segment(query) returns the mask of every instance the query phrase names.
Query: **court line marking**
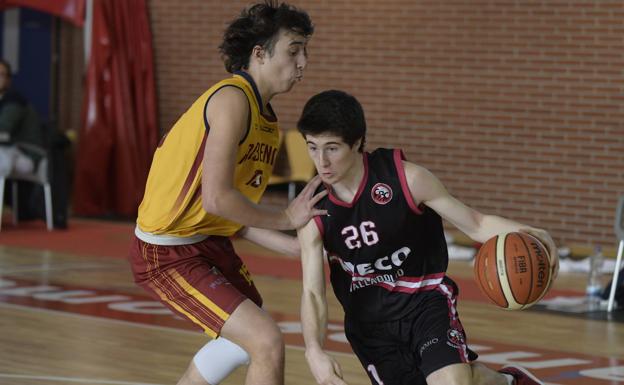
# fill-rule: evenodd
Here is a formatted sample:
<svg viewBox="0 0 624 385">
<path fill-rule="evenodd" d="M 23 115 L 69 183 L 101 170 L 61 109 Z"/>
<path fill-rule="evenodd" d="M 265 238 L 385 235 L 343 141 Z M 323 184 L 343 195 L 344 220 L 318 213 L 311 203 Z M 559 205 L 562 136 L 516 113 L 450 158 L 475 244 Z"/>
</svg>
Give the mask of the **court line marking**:
<svg viewBox="0 0 624 385">
<path fill-rule="evenodd" d="M 185 330 L 172 327 L 135 323 L 127 321 L 87 315 L 71 313 L 58 310 L 39 308 L 34 308 L 27 306 L 0 302 L 0 308 L 12 308 L 33 313 L 37 313 L 42 312 L 56 314 L 63 316 L 83 319 L 87 319 L 126 326 L 129 326 L 160 331 L 173 332 L 183 334 L 192 334 L 206 336 L 198 331 Z M 106 380 L 86 380 L 90 383 L 109 385 L 163 385 L 161 384 L 110 381 L 108 382 L 101 382 Z M 75 379 L 60 377 L 31 377 L 33 379 L 40 379 L 46 381 L 56 381 L 56 378 L 60 381 L 63 380 L 71 382 L 78 382 L 85 379 Z M 352 358 L 357 357 L 352 353 L 348 353 L 332 351 L 327 351 L 332 355 Z M 305 351 L 305 347 L 285 344 L 285 348 L 301 351 Z M 0 373 L 0 378 L 8 376 L 20 376 L 18 375 L 8 375 Z M 546 385 L 560 385 L 557 383 L 545 382 Z M 20 378 L 26 379 L 26 376 Z"/>
<path fill-rule="evenodd" d="M 183 334 L 191 334 L 199 336 L 204 336 L 208 341 L 209 337 L 198 331 L 186 330 L 172 327 L 135 323 L 127 321 L 94 316 L 71 313 L 58 310 L 39 308 L 34 308 L 27 306 L 0 302 L 0 308 L 4 307 L 17 309 L 35 313 L 43 312 L 57 314 L 63 316 L 93 320 L 121 325 L 125 326 L 129 326 L 158 331 L 173 332 Z M 355 355 L 351 353 L 333 351 L 328 351 L 333 355 L 337 355 L 347 357 L 355 357 Z M 286 344 L 285 347 L 291 349 L 301 351 L 305 351 L 305 347 Z"/>
<path fill-rule="evenodd" d="M 93 379 L 73 377 L 44 376 L 26 375 L 11 374 L 5 373 L 0 373 L 0 378 L 23 379 L 33 380 L 50 381 L 56 381 L 75 382 L 95 384 L 120 385 L 163 385 L 163 384 L 136 382 L 120 381 L 100 379 Z"/>
<path fill-rule="evenodd" d="M 14 265 L 11 267 L 7 267 L 0 265 L 0 273 L 7 275 L 18 273 L 39 272 L 54 272 L 72 270 L 106 270 L 120 267 L 120 264 L 110 264 L 96 263 L 90 264 L 68 263 L 66 264 L 55 264 L 55 266 L 42 266 L 43 264 Z"/>
</svg>

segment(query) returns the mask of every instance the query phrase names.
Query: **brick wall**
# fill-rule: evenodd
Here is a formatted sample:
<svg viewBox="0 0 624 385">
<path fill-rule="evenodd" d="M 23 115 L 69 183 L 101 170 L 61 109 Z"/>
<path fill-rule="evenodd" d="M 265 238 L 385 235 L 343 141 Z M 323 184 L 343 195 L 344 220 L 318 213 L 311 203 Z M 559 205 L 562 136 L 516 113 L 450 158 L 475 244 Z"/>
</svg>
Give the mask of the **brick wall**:
<svg viewBox="0 0 624 385">
<path fill-rule="evenodd" d="M 277 96 L 273 103 L 285 128 L 293 127 L 305 100 L 316 92 L 330 88 L 343 89 L 357 96 L 364 105 L 369 126 L 368 148 L 401 146 L 409 159 L 434 171 L 454 195 L 475 208 L 549 229 L 560 244 L 613 246 L 616 242 L 612 228 L 614 209 L 619 195 L 624 194 L 624 5 L 623 1 L 524 1 L 496 0 L 414 1 L 410 0 L 306 1 L 295 3 L 309 12 L 317 28 L 310 46 L 310 59 L 304 82 L 287 96 Z M 182 1 L 151 0 L 149 4 L 154 38 L 161 127 L 166 130 L 200 93 L 225 75 L 217 50 L 224 27 L 248 2 L 193 0 Z"/>
</svg>

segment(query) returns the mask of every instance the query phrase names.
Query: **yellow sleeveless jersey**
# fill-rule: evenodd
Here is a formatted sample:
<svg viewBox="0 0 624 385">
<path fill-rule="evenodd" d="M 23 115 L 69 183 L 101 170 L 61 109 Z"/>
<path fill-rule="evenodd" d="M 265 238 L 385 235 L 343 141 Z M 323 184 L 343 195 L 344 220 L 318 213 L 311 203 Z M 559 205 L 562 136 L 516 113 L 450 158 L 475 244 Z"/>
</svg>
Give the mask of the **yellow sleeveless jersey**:
<svg viewBox="0 0 624 385">
<path fill-rule="evenodd" d="M 253 202 L 258 203 L 265 190 L 275 162 L 279 145 L 279 132 L 276 118 L 261 114 L 261 100 L 252 78 L 247 73 L 237 73 L 231 78 L 223 80 L 212 87 L 200 97 L 195 102 L 164 137 L 156 151 L 151 166 L 143 199 L 138 211 L 137 224 L 140 230 L 156 235 L 168 235 L 178 237 L 188 237 L 200 234 L 230 236 L 240 229 L 241 225 L 206 212 L 202 206 L 201 189 L 202 161 L 206 139 L 210 129 L 205 118 L 205 110 L 210 97 L 221 88 L 228 86 L 234 86 L 244 91 L 248 99 L 250 110 L 249 126 L 245 138 L 239 143 L 234 178 L 234 185 L 241 193 Z"/>
</svg>

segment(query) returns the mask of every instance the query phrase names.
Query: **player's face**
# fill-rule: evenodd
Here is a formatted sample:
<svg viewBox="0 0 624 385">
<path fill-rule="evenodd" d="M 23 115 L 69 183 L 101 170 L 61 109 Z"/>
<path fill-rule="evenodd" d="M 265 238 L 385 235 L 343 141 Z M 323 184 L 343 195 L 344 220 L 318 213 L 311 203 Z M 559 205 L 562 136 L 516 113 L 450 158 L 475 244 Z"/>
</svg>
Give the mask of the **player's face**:
<svg viewBox="0 0 624 385">
<path fill-rule="evenodd" d="M 303 77 L 303 72 L 307 64 L 307 47 L 308 39 L 301 35 L 291 31 L 285 30 L 280 30 L 271 54 L 265 53 L 263 65 L 264 73 L 270 84 L 270 90 L 271 94 L 276 94 L 290 91 L 295 83 L 301 81 Z"/>
<path fill-rule="evenodd" d="M 357 141 L 352 147 L 345 143 L 341 137 L 330 134 L 315 135 L 317 136 L 306 135 L 306 140 L 309 154 L 314 162 L 317 171 L 323 182 L 329 184 L 334 184 L 342 181 L 351 174 L 357 161 L 361 159 L 362 155 L 358 150 L 360 141 Z"/>
</svg>

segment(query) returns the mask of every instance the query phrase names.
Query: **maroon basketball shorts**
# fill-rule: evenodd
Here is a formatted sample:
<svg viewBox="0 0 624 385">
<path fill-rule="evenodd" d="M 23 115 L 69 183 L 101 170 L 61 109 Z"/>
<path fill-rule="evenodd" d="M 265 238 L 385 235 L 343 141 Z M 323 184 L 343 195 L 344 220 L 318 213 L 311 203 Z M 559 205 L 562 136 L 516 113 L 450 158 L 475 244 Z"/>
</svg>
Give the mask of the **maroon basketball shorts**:
<svg viewBox="0 0 624 385">
<path fill-rule="evenodd" d="M 262 303 L 261 297 L 254 284 L 246 267 L 234 250 L 232 243 L 227 237 L 212 236 L 200 242 L 188 245 L 166 246 L 147 243 L 135 237 L 131 246 L 129 258 L 135 282 L 142 287 L 153 297 L 161 302 L 174 312 L 191 322 L 213 338 L 219 335 L 225 322 L 238 305 L 248 298 L 260 307 Z"/>
<path fill-rule="evenodd" d="M 476 359 L 478 355 L 467 347 L 465 334 L 457 313 L 456 305 L 457 297 L 457 287 L 451 279 L 445 278 L 442 284 L 435 290 L 423 292 L 417 295 L 418 307 L 406 317 L 396 320 L 377 322 L 363 322 L 345 317 L 345 332 L 353 350 L 366 370 L 373 385 L 426 385 L 426 377 L 437 370 L 456 363 L 467 363 Z"/>
</svg>

